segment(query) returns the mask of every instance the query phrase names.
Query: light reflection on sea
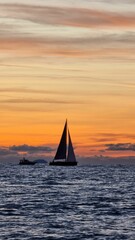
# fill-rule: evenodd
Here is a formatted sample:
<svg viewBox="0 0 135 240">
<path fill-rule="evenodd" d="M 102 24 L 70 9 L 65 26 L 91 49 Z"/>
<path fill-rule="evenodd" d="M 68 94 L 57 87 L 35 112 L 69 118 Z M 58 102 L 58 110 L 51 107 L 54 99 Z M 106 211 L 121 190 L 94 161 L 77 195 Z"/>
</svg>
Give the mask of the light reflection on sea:
<svg viewBox="0 0 135 240">
<path fill-rule="evenodd" d="M 37 164 L 33 166 L 23 166 L 7 164 L 3 165 L 1 163 L 0 168 L 0 240 L 24 240 L 64 239 L 74 239 L 115 240 L 120 239 L 135 240 L 135 195 L 135 166 L 92 166 L 62 167 L 58 167 L 41 164 Z"/>
</svg>

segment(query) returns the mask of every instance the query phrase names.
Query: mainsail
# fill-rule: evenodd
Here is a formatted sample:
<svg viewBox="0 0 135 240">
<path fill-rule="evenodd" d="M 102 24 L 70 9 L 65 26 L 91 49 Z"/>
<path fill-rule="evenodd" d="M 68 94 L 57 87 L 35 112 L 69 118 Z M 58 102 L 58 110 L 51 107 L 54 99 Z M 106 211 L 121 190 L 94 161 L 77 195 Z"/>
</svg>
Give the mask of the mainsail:
<svg viewBox="0 0 135 240">
<path fill-rule="evenodd" d="M 67 141 L 67 121 L 66 121 L 62 135 L 58 148 L 56 154 L 54 158 L 54 160 L 65 159 L 66 159 L 66 155 Z"/>
</svg>

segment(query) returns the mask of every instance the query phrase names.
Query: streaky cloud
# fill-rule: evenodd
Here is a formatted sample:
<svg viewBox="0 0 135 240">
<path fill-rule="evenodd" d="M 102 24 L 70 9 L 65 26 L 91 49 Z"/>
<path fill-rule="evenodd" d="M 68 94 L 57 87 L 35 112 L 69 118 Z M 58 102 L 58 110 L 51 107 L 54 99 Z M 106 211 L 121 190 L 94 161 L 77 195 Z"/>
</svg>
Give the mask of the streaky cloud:
<svg viewBox="0 0 135 240">
<path fill-rule="evenodd" d="M 62 95 L 66 93 L 65 92 L 63 93 L 60 91 L 45 90 L 28 88 L 1 88 L 0 91 L 0 93 L 25 93 L 23 92 L 30 94 L 50 94 L 48 95 L 53 94 L 58 94 Z M 12 66 L 14 66 L 13 64 Z"/>
<path fill-rule="evenodd" d="M 8 3 L 4 4 L 0 3 L 0 15 L 1 13 L 0 22 L 1 33 L 0 40 L 0 49 L 3 54 L 3 56 L 11 53 L 15 57 L 41 57 L 45 56 L 79 58 L 95 58 L 99 57 L 104 58 L 108 57 L 112 58 L 129 59 L 134 59 L 135 54 L 134 49 L 135 36 L 134 32 L 135 22 L 135 17 L 134 10 L 132 13 L 127 10 L 126 12 L 112 11 L 95 8 L 84 8 L 72 6 L 71 7 L 57 6 L 37 5 Z"/>
<path fill-rule="evenodd" d="M 0 149 L 0 156 L 7 156 L 13 154 L 11 155 L 16 155 L 16 151 L 12 151 L 14 150 L 7 148 L 9 147 L 5 147 L 1 146 Z"/>
<path fill-rule="evenodd" d="M 50 147 L 46 146 L 33 146 L 25 144 L 21 145 L 14 145 L 9 147 L 9 151 L 12 150 L 10 151 L 21 152 L 33 153 L 36 152 L 51 152 L 54 150 Z"/>
<path fill-rule="evenodd" d="M 101 155 L 96 155 L 87 157 L 81 156 L 83 157 L 79 156 L 78 155 L 78 160 L 81 165 L 104 165 L 102 164 L 113 165 L 121 164 L 128 165 L 134 165 L 135 163 L 135 156 L 127 156 L 117 157 L 113 157 Z"/>
<path fill-rule="evenodd" d="M 54 151 L 55 150 L 51 147 L 42 145 L 35 146 L 24 144 L 22 145 L 13 145 L 8 147 L 0 146 L 0 154 L 1 156 L 12 155 L 10 154 L 14 155 L 18 155 L 22 153 L 22 152 L 29 153 L 29 154 L 36 153 L 36 152 L 39 153 L 39 152 L 42 153 L 42 152 L 46 153 L 50 153 Z"/>
<path fill-rule="evenodd" d="M 29 40 L 25 39 L 25 41 L 18 39 L 16 39 L 13 41 L 0 40 L 0 49 L 1 51 L 6 53 L 7 56 L 8 52 L 10 55 L 10 50 L 14 50 L 12 53 L 13 58 L 20 57 L 18 58 L 29 57 L 44 57 L 46 56 L 53 57 L 78 58 L 102 58 L 129 59 L 133 59 L 134 61 L 135 55 L 135 50 L 133 44 L 129 47 L 129 43 L 127 41 L 127 45 L 119 42 L 117 46 L 115 42 L 113 43 L 112 41 L 113 48 L 111 47 L 111 43 L 107 42 L 107 40 L 105 41 L 106 45 L 103 41 L 101 45 L 95 43 L 99 41 L 97 39 L 94 43 L 94 40 L 92 45 L 90 44 L 91 40 L 85 45 L 83 44 L 84 40 L 82 40 L 82 46 L 81 44 L 76 42 L 76 47 L 74 43 L 66 44 L 66 42 L 60 45 L 58 42 L 51 44 L 51 42 L 47 44 L 43 42 L 42 43 L 36 39 L 36 42 L 35 40 L 30 42 Z"/>
<path fill-rule="evenodd" d="M 19 145 L 5 146 L 0 146 L 0 162 L 5 163 L 3 162 L 15 163 L 19 163 L 19 160 L 26 154 L 29 159 L 34 160 L 42 158 L 50 158 L 51 160 L 52 156 L 51 158 L 52 153 L 54 150 L 51 146 L 37 145 L 37 146 L 25 144 L 21 144 L 23 145 Z"/>
<path fill-rule="evenodd" d="M 32 98 L 34 99 L 30 98 L 32 99 L 28 98 L 10 98 L 12 99 L 8 99 L 2 100 L 1 98 L 0 103 L 16 104 L 22 104 L 27 103 L 25 104 L 30 103 L 30 104 L 34 103 L 32 104 L 36 103 L 40 103 L 53 104 L 81 104 L 85 103 L 82 101 L 78 101 L 72 100 L 73 101 L 68 100 L 64 100 L 50 99 L 36 99 Z"/>
<path fill-rule="evenodd" d="M 135 18 L 134 14 L 128 13 L 123 13 L 125 14 L 108 11 L 102 11 L 94 9 L 78 8 L 59 7 L 39 6 L 20 4 L 0 4 L 2 15 L 3 17 L 5 14 L 5 12 L 11 17 L 14 19 L 21 19 L 34 22 L 37 23 L 44 24 L 70 26 L 91 28 L 94 27 L 126 27 L 131 28 L 135 26 Z"/>
<path fill-rule="evenodd" d="M 135 151 L 135 144 L 131 143 L 118 143 L 116 144 L 108 144 L 104 145 L 108 148 L 105 150 L 114 151 Z"/>
<path fill-rule="evenodd" d="M 127 138 L 131 139 L 135 139 L 135 134 L 123 133 L 113 133 L 109 132 L 111 133 L 97 133 L 97 136 L 101 137 L 105 137 L 107 139 L 111 138 L 115 138 L 115 140 L 119 138 L 126 138 L 127 140 Z"/>
</svg>

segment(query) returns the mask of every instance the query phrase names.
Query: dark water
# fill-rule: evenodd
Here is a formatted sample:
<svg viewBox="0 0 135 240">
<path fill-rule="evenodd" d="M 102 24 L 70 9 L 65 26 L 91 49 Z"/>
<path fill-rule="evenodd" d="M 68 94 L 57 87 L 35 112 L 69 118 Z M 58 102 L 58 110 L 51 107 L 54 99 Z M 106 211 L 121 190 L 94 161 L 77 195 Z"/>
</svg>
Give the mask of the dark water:
<svg viewBox="0 0 135 240">
<path fill-rule="evenodd" d="M 135 166 L 89 166 L 67 167 L 52 167 L 42 164 L 38 164 L 33 166 L 5 165 L 0 165 L 0 240 L 18 240 L 65 239 L 78 240 L 83 239 L 106 240 L 115 240 L 120 239 L 135 240 Z"/>
</svg>

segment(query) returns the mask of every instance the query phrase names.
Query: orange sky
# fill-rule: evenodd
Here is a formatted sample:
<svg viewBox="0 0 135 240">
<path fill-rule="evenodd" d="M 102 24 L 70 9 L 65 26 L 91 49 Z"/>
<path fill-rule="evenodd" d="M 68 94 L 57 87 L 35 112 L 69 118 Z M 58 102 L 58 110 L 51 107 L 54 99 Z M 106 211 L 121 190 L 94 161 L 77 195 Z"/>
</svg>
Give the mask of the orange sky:
<svg viewBox="0 0 135 240">
<path fill-rule="evenodd" d="M 29 145 L 27 146 L 50 146 L 50 152 L 40 152 L 45 157 L 49 155 L 53 156 L 61 134 L 66 117 L 68 120 L 75 149 L 77 156 L 87 157 L 100 155 L 105 156 L 135 156 L 135 115 L 134 111 L 135 107 L 135 14 L 132 1 L 119 1 L 119 3 L 109 0 L 107 4 L 106 1 L 86 1 L 78 0 L 78 5 L 69 0 L 68 2 L 59 0 L 50 2 L 33 0 L 25 1 L 4 1 L 0 0 L 0 108 L 1 112 L 0 127 L 0 153 L 2 158 L 18 157 L 21 151 L 16 152 L 9 148 L 14 145 L 17 146 Z"/>
</svg>

